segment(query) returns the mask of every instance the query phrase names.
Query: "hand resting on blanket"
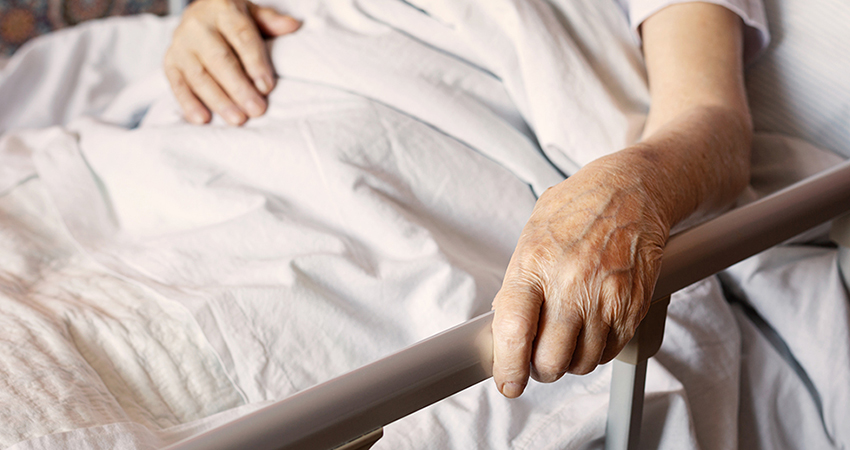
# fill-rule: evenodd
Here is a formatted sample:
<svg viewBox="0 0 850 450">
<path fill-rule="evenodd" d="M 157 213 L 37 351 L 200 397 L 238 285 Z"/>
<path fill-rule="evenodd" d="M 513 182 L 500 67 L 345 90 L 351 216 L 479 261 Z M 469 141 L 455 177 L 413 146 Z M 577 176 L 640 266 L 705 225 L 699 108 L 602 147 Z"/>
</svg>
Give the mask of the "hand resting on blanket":
<svg viewBox="0 0 850 450">
<path fill-rule="evenodd" d="M 293 32 L 301 26 L 296 19 L 279 13 L 271 8 L 258 6 L 246 0 L 197 0 L 188 6 L 174 34 L 172 42 L 164 58 L 165 73 L 187 120 L 198 125 L 211 121 L 210 109 L 220 115 L 231 125 L 242 125 L 248 118 L 263 115 L 267 106 L 265 97 L 273 88 L 275 83 L 274 72 L 262 36 L 279 36 Z"/>
<path fill-rule="evenodd" d="M 539 199 L 523 231 L 493 305 L 494 363 L 493 376 L 499 390 L 508 398 L 521 395 L 530 375 L 542 382 L 554 382 L 566 373 L 585 374 L 616 356 L 632 336 L 647 311 L 660 266 L 662 251 L 672 227 L 686 220 L 699 220 L 732 201 L 748 182 L 751 120 L 744 90 L 742 22 L 737 15 L 720 6 L 699 2 L 670 5 L 643 22 L 642 35 L 652 103 L 642 142 L 592 162 L 565 181 L 547 190 Z M 165 71 L 187 119 L 196 124 L 210 121 L 210 108 L 235 126 L 266 111 L 263 96 L 273 88 L 273 72 L 259 32 L 274 36 L 295 31 L 300 24 L 291 18 L 243 0 L 197 0 L 187 10 L 165 58 Z"/>
</svg>

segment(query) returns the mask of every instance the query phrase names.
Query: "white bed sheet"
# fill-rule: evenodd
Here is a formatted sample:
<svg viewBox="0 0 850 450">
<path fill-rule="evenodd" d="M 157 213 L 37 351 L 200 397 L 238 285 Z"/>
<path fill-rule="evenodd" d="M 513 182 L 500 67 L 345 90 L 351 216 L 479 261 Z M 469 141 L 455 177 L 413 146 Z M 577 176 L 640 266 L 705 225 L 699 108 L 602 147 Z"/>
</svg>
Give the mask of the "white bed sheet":
<svg viewBox="0 0 850 450">
<path fill-rule="evenodd" d="M 306 19 L 304 29 L 273 44 L 271 51 L 282 80 L 271 96 L 269 114 L 240 128 L 184 124 L 158 67 L 174 21 L 150 18 L 108 20 L 39 40 L 23 50 L 0 75 L 0 187 L 3 191 L 3 318 L 13 332 L 0 337 L 11 358 L 0 359 L 0 370 L 12 375 L 0 394 L 0 411 L 16 425 L 0 431 L 0 444 L 17 448 L 156 448 L 342 373 L 486 311 L 536 193 L 595 157 L 619 149 L 638 136 L 648 100 L 638 52 L 617 7 L 601 2 L 554 2 L 555 8 L 538 1 L 329 1 L 277 5 Z M 841 424 L 850 421 L 847 294 L 836 274 L 834 250 L 793 247 L 767 253 L 730 270 L 725 283 L 752 308 L 730 307 L 715 277 L 674 295 L 663 348 L 649 366 L 643 436 L 645 448 L 839 448 L 850 444 Z M 532 384 L 521 400 L 507 401 L 487 382 L 387 427 L 378 448 L 598 448 L 604 428 L 611 368 L 602 367 L 587 377 L 569 377 L 553 385 Z M 753 196 L 833 163 L 837 158 L 793 138 L 759 135 L 756 150 L 769 164 L 757 164 Z M 775 164 L 777 152 L 806 164 Z"/>
</svg>

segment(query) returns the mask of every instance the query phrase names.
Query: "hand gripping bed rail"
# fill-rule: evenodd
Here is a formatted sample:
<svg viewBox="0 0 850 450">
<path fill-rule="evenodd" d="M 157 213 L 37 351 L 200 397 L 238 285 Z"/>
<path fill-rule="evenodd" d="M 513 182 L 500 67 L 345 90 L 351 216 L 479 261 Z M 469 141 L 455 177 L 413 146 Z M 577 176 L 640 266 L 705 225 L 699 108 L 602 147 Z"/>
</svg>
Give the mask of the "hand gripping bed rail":
<svg viewBox="0 0 850 450">
<path fill-rule="evenodd" d="M 225 424 L 172 445 L 167 450 L 222 450 L 226 449 L 283 450 L 365 449 L 380 437 L 383 426 L 491 377 L 492 356 L 491 313 L 487 313 L 375 362 L 303 391 Z M 754 202 L 736 209 L 671 238 L 665 248 L 661 271 L 653 297 L 653 310 L 665 312 L 670 294 L 850 210 L 850 161 Z M 658 349 L 661 333 L 657 329 L 640 331 L 614 364 L 626 363 L 626 382 L 615 367 L 606 443 L 606 448 L 632 448 L 636 445 L 642 404 L 646 359 Z M 663 328 L 664 315 L 650 312 L 642 325 L 659 319 Z M 644 346 L 642 340 L 654 341 Z"/>
</svg>

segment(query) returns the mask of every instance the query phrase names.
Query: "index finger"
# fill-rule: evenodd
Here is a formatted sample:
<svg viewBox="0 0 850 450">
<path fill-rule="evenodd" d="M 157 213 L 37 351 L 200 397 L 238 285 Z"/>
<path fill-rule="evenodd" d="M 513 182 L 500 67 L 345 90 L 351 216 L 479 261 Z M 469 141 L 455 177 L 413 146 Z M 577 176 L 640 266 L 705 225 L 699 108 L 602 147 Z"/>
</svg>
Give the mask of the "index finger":
<svg viewBox="0 0 850 450">
<path fill-rule="evenodd" d="M 537 289 L 524 283 L 517 283 L 506 277 L 505 282 L 492 303 L 495 311 L 492 325 L 494 358 L 493 377 L 500 392 L 508 398 L 515 398 L 521 395 L 527 384 L 530 373 L 530 366 L 533 344 L 537 331 L 542 298 L 542 293 Z"/>
<path fill-rule="evenodd" d="M 273 71 L 265 43 L 257 27 L 246 8 L 240 8 L 239 14 L 231 14 L 223 16 L 219 31 L 237 55 L 246 73 L 251 79 L 258 91 L 264 95 L 269 93 L 273 86 Z"/>
</svg>

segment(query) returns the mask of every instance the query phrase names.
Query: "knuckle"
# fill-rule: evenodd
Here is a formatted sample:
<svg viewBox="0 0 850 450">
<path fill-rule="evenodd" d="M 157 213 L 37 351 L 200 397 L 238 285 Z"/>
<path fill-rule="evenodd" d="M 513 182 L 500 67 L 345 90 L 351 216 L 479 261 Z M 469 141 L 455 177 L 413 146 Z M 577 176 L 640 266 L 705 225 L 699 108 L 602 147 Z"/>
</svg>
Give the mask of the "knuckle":
<svg viewBox="0 0 850 450">
<path fill-rule="evenodd" d="M 261 52 L 257 49 L 245 51 L 241 58 L 242 64 L 246 72 L 250 75 L 255 76 L 267 74 L 269 71 L 265 69 L 267 65 Z"/>
<path fill-rule="evenodd" d="M 556 381 L 562 377 L 566 371 L 566 367 L 562 364 L 556 364 L 546 361 L 541 362 L 535 362 L 534 369 L 537 381 L 544 383 L 551 383 Z"/>
<path fill-rule="evenodd" d="M 163 66 L 165 70 L 175 70 L 180 71 L 182 67 L 187 66 L 186 62 L 188 58 L 188 54 L 182 49 L 173 46 L 167 50 L 163 58 Z"/>
<path fill-rule="evenodd" d="M 508 352 L 525 352 L 530 346 L 535 333 L 530 320 L 516 314 L 509 314 L 509 315 L 494 323 L 494 337 Z"/>
<path fill-rule="evenodd" d="M 234 28 L 235 25 L 239 25 L 243 23 L 253 23 L 253 20 L 250 18 L 246 2 L 233 0 L 216 0 L 217 4 L 216 9 L 216 21 L 220 28 Z"/>
<path fill-rule="evenodd" d="M 197 101 L 188 89 L 175 89 L 175 96 L 179 102 L 183 105 L 189 105 L 197 103 Z"/>
<path fill-rule="evenodd" d="M 205 53 L 209 62 L 214 63 L 231 65 L 235 61 L 235 57 L 230 49 L 224 43 L 217 43 L 209 47 Z"/>
<path fill-rule="evenodd" d="M 543 287 L 548 279 L 547 275 L 551 272 L 543 262 L 538 253 L 539 246 L 528 251 L 523 251 L 517 254 L 506 276 L 505 283 L 510 286 L 537 295 L 543 295 Z"/>
<path fill-rule="evenodd" d="M 511 380 L 516 380 L 523 379 L 527 377 L 527 373 L 522 369 L 526 366 L 523 364 L 509 364 L 507 365 L 503 363 L 501 366 L 494 367 L 494 375 L 498 374 L 499 378 Z"/>
<path fill-rule="evenodd" d="M 631 308 L 628 303 L 621 298 L 616 298 L 608 297 L 603 306 L 601 320 L 606 324 L 613 327 L 618 327 L 624 324 L 630 315 Z"/>
<path fill-rule="evenodd" d="M 206 1 L 209 6 L 210 7 L 214 8 L 219 9 L 227 8 L 233 6 L 234 2 L 231 0 L 203 0 Z"/>
<path fill-rule="evenodd" d="M 537 244 L 532 247 L 531 251 L 526 253 L 526 262 L 529 263 L 539 264 L 544 263 L 551 263 L 555 258 L 554 245 Z"/>
<path fill-rule="evenodd" d="M 207 24 L 202 14 L 196 11 L 187 11 L 184 16 L 181 22 L 175 30 L 174 36 L 182 42 L 184 41 L 188 43 L 193 41 L 192 37 L 200 30 L 207 28 Z"/>
<path fill-rule="evenodd" d="M 579 364 L 573 368 L 570 372 L 576 375 L 586 375 L 594 371 L 596 367 L 596 364 Z"/>
<path fill-rule="evenodd" d="M 238 61 L 227 51 L 223 51 L 221 52 L 216 52 L 216 56 L 211 54 L 203 59 L 209 73 L 213 77 L 220 82 L 232 79 L 242 67 L 238 67 Z"/>
<path fill-rule="evenodd" d="M 666 240 L 661 236 L 657 236 L 650 244 L 642 246 L 639 250 L 640 254 L 644 261 L 653 266 L 660 263 L 663 257 L 664 249 L 664 243 Z"/>
<path fill-rule="evenodd" d="M 183 73 L 187 80 L 192 84 L 206 85 L 211 81 L 204 67 L 198 64 L 193 64 L 183 69 Z"/>
<path fill-rule="evenodd" d="M 204 86 L 197 86 L 195 90 L 202 102 L 215 111 L 220 112 L 226 105 L 226 100 L 213 86 L 202 85 Z"/>
<path fill-rule="evenodd" d="M 585 375 L 590 373 L 597 367 L 598 360 L 592 361 L 591 358 L 586 355 L 578 360 L 573 360 L 567 372 L 577 375 Z M 599 356 L 601 359 L 601 354 Z"/>
<path fill-rule="evenodd" d="M 163 65 L 167 76 L 170 69 L 176 66 L 176 59 L 174 53 L 173 47 L 170 47 L 166 52 L 163 58 Z"/>
<path fill-rule="evenodd" d="M 543 329 L 547 325 L 551 325 L 568 328 L 576 328 L 580 329 L 584 324 L 586 313 L 573 302 L 566 300 L 567 296 L 562 292 L 555 288 L 551 288 L 547 291 L 545 301 L 541 308 L 540 321 Z"/>
<path fill-rule="evenodd" d="M 238 84 L 230 90 L 234 91 L 233 92 L 233 96 L 243 102 L 253 101 L 262 103 L 262 99 L 256 94 L 254 88 L 248 82 L 244 80 L 240 80 Z"/>
<path fill-rule="evenodd" d="M 544 190 L 544 191 L 540 196 L 538 200 L 539 202 L 544 203 L 552 197 L 557 195 L 557 192 L 561 189 L 557 183 L 556 185 L 551 186 Z"/>
<path fill-rule="evenodd" d="M 243 71 L 240 61 L 228 50 L 220 53 L 221 56 L 215 59 L 215 63 L 210 64 L 210 66 L 214 71 L 216 78 L 222 81 L 228 80 L 229 84 L 234 84 L 234 80 L 237 80 L 244 71 Z"/>
<path fill-rule="evenodd" d="M 165 67 L 164 70 L 167 79 L 174 88 L 178 87 L 185 84 L 185 82 L 181 73 L 177 68 L 173 67 Z"/>
<path fill-rule="evenodd" d="M 241 20 L 231 26 L 231 32 L 238 42 L 244 44 L 248 44 L 257 43 L 258 39 L 257 32 L 253 24 L 247 20 Z"/>
</svg>

